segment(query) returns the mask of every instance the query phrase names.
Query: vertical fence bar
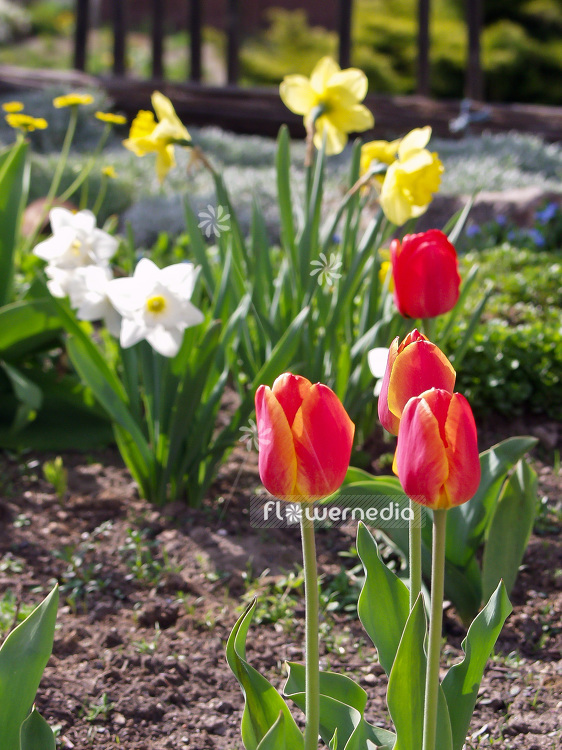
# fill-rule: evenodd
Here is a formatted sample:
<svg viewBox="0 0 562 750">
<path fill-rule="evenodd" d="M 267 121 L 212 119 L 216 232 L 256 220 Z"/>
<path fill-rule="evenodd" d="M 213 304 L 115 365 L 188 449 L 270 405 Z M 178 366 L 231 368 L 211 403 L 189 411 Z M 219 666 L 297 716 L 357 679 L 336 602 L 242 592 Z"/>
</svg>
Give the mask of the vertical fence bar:
<svg viewBox="0 0 562 750">
<path fill-rule="evenodd" d="M 238 0 L 228 0 L 227 18 L 226 20 L 228 41 L 227 50 L 227 81 L 229 85 L 236 85 L 239 77 L 239 49 L 240 37 L 239 39 L 240 23 L 239 4 Z"/>
<path fill-rule="evenodd" d="M 342 69 L 350 67 L 351 61 L 351 36 L 352 20 L 353 4 L 352 0 L 339 0 L 339 16 L 338 23 L 339 45 L 339 64 Z"/>
<path fill-rule="evenodd" d="M 483 12 L 482 5 L 482 0 L 467 0 L 468 49 L 468 58 L 467 75 L 465 89 L 465 95 L 470 99 L 481 101 L 483 98 L 483 80 L 480 53 L 480 36 L 482 25 Z"/>
<path fill-rule="evenodd" d="M 430 92 L 429 77 L 429 31 L 430 9 L 430 0 L 418 0 L 418 57 L 417 80 L 417 93 L 424 96 L 428 96 Z"/>
<path fill-rule="evenodd" d="M 89 21 L 89 0 L 76 0 L 76 22 L 74 40 L 74 61 L 73 59 L 74 68 L 81 71 L 85 71 L 86 67 L 87 51 L 87 44 Z"/>
<path fill-rule="evenodd" d="M 114 35 L 113 56 L 113 73 L 117 76 L 123 76 L 125 73 L 125 57 L 126 35 L 126 28 L 124 0 L 113 0 L 113 31 Z"/>
<path fill-rule="evenodd" d="M 160 79 L 164 77 L 163 62 L 163 47 L 164 29 L 165 5 L 165 0 L 152 0 L 152 77 Z"/>
<path fill-rule="evenodd" d="M 189 11 L 190 55 L 190 72 L 189 77 L 191 81 L 200 82 L 202 77 L 202 40 L 201 36 L 202 24 L 201 0 L 189 0 Z"/>
</svg>

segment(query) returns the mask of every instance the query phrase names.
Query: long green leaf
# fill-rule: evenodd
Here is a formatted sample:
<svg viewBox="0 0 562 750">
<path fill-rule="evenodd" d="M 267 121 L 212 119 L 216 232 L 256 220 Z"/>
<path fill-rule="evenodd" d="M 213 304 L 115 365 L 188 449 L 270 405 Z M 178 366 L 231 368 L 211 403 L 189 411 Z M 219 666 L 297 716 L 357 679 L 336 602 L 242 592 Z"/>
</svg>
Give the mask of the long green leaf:
<svg viewBox="0 0 562 750">
<path fill-rule="evenodd" d="M 0 355 L 4 360 L 14 361 L 30 353 L 39 351 L 53 344 L 62 328 L 62 323 L 49 299 L 37 299 L 35 300 L 25 300 L 9 304 L 0 309 Z"/>
<path fill-rule="evenodd" d="M 280 710 L 278 718 L 271 728 L 263 738 L 258 747 L 257 750 L 287 750 L 285 731 L 285 722 L 283 713 Z"/>
<path fill-rule="evenodd" d="M 486 663 L 506 619 L 512 610 L 504 584 L 500 583 L 487 604 L 473 622 L 462 645 L 465 656 L 461 662 L 450 668 L 442 683 L 442 687 L 448 704 L 453 738 L 453 750 L 461 750 L 466 737 Z"/>
<path fill-rule="evenodd" d="M 22 139 L 17 141 L 9 150 L 0 154 L 0 307 L 8 303 L 12 292 L 15 252 L 17 247 L 24 190 L 26 169 L 26 161 L 28 142 Z"/>
<path fill-rule="evenodd" d="M 482 475 L 480 485 L 476 494 L 470 501 L 450 510 L 447 516 L 447 531 L 446 556 L 449 561 L 462 568 L 467 564 L 482 542 L 495 508 L 501 486 L 508 472 L 523 455 L 537 444 L 536 438 L 525 436 L 519 436 L 505 440 L 482 453 L 480 459 Z"/>
<path fill-rule="evenodd" d="M 499 581 L 503 579 L 507 593 L 511 592 L 532 531 L 537 505 L 537 475 L 523 458 L 516 464 L 516 469 L 506 484 L 498 503 L 490 525 L 484 550 L 482 569 L 484 599 L 490 598 Z"/>
<path fill-rule="evenodd" d="M 246 642 L 256 602 L 253 602 L 242 615 L 235 625 L 227 643 L 226 652 L 227 661 L 242 689 L 245 699 L 245 704 L 242 722 L 242 739 L 246 750 L 256 750 L 263 739 L 279 720 L 279 714 L 283 713 L 286 744 L 292 750 L 302 750 L 304 746 L 303 738 L 284 700 L 274 687 L 246 661 Z"/>
<path fill-rule="evenodd" d="M 38 711 L 34 707 L 31 713 L 23 723 L 21 727 L 20 742 L 20 750 L 55 750 L 56 744 L 53 731 L 45 720 Z"/>
<path fill-rule="evenodd" d="M 389 676 L 409 613 L 409 594 L 406 586 L 380 559 L 376 542 L 365 525 L 359 522 L 357 533 L 357 549 L 365 570 L 365 580 L 358 602 L 358 613 L 363 626 L 377 649 L 379 661 Z"/>
<path fill-rule="evenodd" d="M 393 750 L 418 750 L 422 747 L 423 729 L 424 693 L 426 662 L 423 646 L 426 633 L 426 622 L 423 601 L 420 595 L 410 614 L 403 632 L 389 678 L 387 697 L 389 711 L 396 729 L 397 739 Z"/>
<path fill-rule="evenodd" d="M 31 709 L 44 670 L 52 651 L 58 601 L 58 587 L 56 586 L 32 613 L 8 635 L 0 649 L 0 736 L 2 743 L 2 750 L 20 750 L 20 728 Z"/>
<path fill-rule="evenodd" d="M 330 672 L 320 672 L 320 734 L 326 745 L 330 745 L 337 731 L 338 747 L 348 750 L 365 750 L 371 742 L 374 749 L 389 750 L 394 745 L 395 735 L 388 731 L 372 725 L 365 720 L 364 712 L 367 701 L 367 694 L 363 689 L 347 676 Z M 305 711 L 306 704 L 305 687 L 305 666 L 289 662 L 289 674 L 283 693 L 292 699 L 301 710 Z"/>
</svg>

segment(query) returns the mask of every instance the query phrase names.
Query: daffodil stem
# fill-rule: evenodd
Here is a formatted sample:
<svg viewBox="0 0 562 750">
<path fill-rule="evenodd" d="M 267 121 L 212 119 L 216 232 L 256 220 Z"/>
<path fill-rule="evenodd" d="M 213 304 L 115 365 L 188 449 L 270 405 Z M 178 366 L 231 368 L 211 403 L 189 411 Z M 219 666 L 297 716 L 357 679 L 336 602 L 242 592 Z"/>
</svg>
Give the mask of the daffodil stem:
<svg viewBox="0 0 562 750">
<path fill-rule="evenodd" d="M 409 562 L 410 584 L 410 610 L 412 609 L 421 591 L 422 581 L 421 531 L 422 509 L 420 504 L 410 500 L 409 531 Z"/>
<path fill-rule="evenodd" d="M 319 648 L 318 637 L 319 605 L 317 570 L 314 528 L 314 522 L 306 517 L 305 509 L 309 506 L 303 506 L 301 517 L 301 531 L 302 537 L 306 616 L 305 633 L 305 652 L 306 670 L 305 703 L 306 722 L 304 738 L 304 750 L 318 750 L 319 720 L 320 707 L 319 698 Z"/>
<path fill-rule="evenodd" d="M 446 526 L 447 510 L 433 510 L 433 519 L 432 577 L 431 588 L 431 604 L 428 653 L 425 692 L 423 741 L 422 750 L 435 750 L 439 680 L 439 673 L 442 627 L 442 618 L 444 587 L 444 571 Z"/>
</svg>

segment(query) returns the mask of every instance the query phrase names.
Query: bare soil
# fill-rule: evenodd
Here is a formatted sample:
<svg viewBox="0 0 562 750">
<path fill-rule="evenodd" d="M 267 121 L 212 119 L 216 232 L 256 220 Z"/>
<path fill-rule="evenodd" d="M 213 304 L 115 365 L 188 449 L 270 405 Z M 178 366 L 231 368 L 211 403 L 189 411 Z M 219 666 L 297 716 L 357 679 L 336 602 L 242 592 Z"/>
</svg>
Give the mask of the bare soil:
<svg viewBox="0 0 562 750">
<path fill-rule="evenodd" d="M 158 510 L 139 499 L 134 484 L 114 451 L 88 456 L 69 454 L 62 456 L 69 473 L 68 494 L 60 501 L 41 474 L 46 455 L 0 456 L 0 602 L 10 590 L 20 606 L 38 602 L 56 580 L 62 587 L 54 652 L 45 672 L 37 698 L 38 708 L 57 731 L 60 748 L 129 748 L 133 750 L 241 750 L 240 725 L 244 699 L 224 659 L 225 640 L 249 596 L 249 582 L 267 571 L 261 580 L 264 590 L 301 563 L 299 531 L 290 529 L 253 530 L 249 521 L 249 495 L 259 483 L 255 456 L 241 447 L 231 455 L 202 509 L 192 510 L 178 503 Z M 514 611 L 507 621 L 485 675 L 466 749 L 492 746 L 501 750 L 554 750 L 560 747 L 560 710 L 562 706 L 561 613 L 562 544 L 560 537 L 560 512 L 543 512 L 530 542 L 512 598 Z M 322 667 L 348 671 L 369 693 L 368 719 L 374 723 L 390 726 L 384 698 L 386 682 L 375 652 L 351 607 L 349 612 L 326 613 L 322 644 Z M 304 606 L 296 591 L 293 608 L 276 621 L 252 626 L 247 659 L 281 689 L 284 682 L 284 660 L 302 661 Z M 334 529 L 318 531 L 319 567 L 328 583 L 346 566 L 350 569 L 358 560 L 341 556 L 355 541 L 349 531 Z M 540 460 L 553 453 L 539 448 L 534 461 L 540 477 L 540 492 L 551 509 L 561 508 L 562 484 L 552 467 Z M 445 613 L 446 648 L 443 658 L 450 664 L 458 658 L 464 630 L 451 607 Z"/>
</svg>

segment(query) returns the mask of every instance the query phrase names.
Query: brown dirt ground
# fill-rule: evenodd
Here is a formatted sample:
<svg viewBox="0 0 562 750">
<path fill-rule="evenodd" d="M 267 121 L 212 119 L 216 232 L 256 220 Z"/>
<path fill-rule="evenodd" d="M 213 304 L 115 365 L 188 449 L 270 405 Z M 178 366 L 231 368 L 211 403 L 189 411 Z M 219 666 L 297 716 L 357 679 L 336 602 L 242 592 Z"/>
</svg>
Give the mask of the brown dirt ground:
<svg viewBox="0 0 562 750">
<path fill-rule="evenodd" d="M 247 579 L 268 571 L 261 583 L 265 589 L 301 562 L 300 542 L 297 530 L 252 529 L 248 517 L 248 496 L 259 483 L 255 457 L 241 448 L 231 454 L 203 509 L 193 511 L 177 503 L 158 511 L 138 498 L 135 487 L 115 452 L 107 451 L 86 457 L 72 453 L 62 456 L 69 473 L 68 493 L 61 503 L 41 474 L 46 455 L 0 456 L 0 598 L 9 590 L 20 604 L 37 603 L 56 579 L 62 585 L 54 652 L 45 672 L 36 701 L 39 709 L 57 731 L 60 748 L 128 748 L 136 750 L 241 750 L 240 723 L 244 699 L 224 659 L 225 641 L 249 593 Z M 540 476 L 540 492 L 557 511 L 543 514 L 532 536 L 512 598 L 514 610 L 503 630 L 483 681 L 466 749 L 493 747 L 502 750 L 554 750 L 560 746 L 559 718 L 562 705 L 561 614 L 562 545 L 560 538 L 561 479 L 540 459 L 553 454 L 550 447 L 534 460 Z M 347 671 L 369 692 L 368 718 L 375 723 L 390 726 L 384 699 L 385 680 L 375 652 L 352 610 L 326 614 L 322 667 Z M 292 598 L 292 610 L 276 623 L 253 625 L 248 660 L 280 688 L 284 681 L 284 660 L 302 660 L 304 611 L 301 598 Z M 354 543 L 349 531 L 335 529 L 318 532 L 319 566 L 328 581 L 358 560 L 338 556 Z M 443 659 L 451 664 L 459 655 L 464 632 L 452 608 L 444 614 L 448 640 Z M 505 435 L 514 433 L 511 425 L 501 425 Z M 151 556 L 137 560 L 143 549 Z"/>
</svg>

